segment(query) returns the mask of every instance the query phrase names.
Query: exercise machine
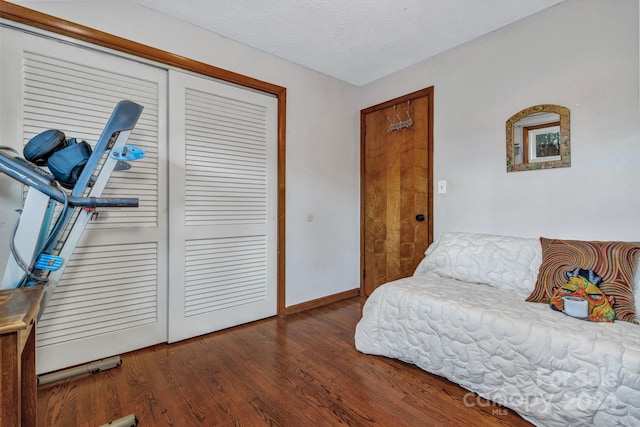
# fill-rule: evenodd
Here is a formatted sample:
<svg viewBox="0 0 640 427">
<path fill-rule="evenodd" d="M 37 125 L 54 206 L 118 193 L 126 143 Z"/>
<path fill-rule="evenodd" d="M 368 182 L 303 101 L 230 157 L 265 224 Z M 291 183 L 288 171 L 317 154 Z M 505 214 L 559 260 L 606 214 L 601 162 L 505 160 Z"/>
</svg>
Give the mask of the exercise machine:
<svg viewBox="0 0 640 427">
<path fill-rule="evenodd" d="M 26 197 L 10 239 L 10 253 L 0 285 L 0 290 L 28 286 L 44 286 L 44 294 L 38 315 L 40 319 L 86 226 L 97 213 L 96 209 L 104 207 L 138 207 L 138 198 L 106 198 L 100 197 L 113 170 L 126 170 L 131 167 L 129 162 L 144 157 L 144 151 L 126 143 L 141 114 L 143 107 L 131 101 L 123 100 L 116 105 L 101 135 L 93 148 L 86 142 L 67 137 L 59 130 L 48 130 L 35 136 L 25 145 L 22 158 L 15 150 L 8 147 L 0 147 L 0 172 L 27 186 Z M 120 365 L 121 359 L 117 356 L 78 368 L 74 368 L 39 378 L 39 384 L 63 379 L 87 372 L 92 373 Z M 105 425 L 134 426 L 139 422 L 133 414 Z"/>
</svg>

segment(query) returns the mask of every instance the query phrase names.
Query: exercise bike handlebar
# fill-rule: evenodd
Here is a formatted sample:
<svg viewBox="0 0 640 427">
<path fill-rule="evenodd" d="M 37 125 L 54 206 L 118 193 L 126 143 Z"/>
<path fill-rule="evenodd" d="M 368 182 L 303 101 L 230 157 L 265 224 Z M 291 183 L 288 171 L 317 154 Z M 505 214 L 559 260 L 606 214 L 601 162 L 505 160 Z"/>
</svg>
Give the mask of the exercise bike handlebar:
<svg viewBox="0 0 640 427">
<path fill-rule="evenodd" d="M 68 201 L 69 205 L 79 207 L 89 208 L 104 207 L 139 207 L 139 200 L 136 198 L 107 198 L 85 197 L 68 196 Z"/>
<path fill-rule="evenodd" d="M 54 177 L 50 174 L 43 170 L 31 165 L 26 161 L 20 158 L 7 156 L 6 153 L 0 150 L 0 171 L 24 184 L 34 188 L 60 203 L 67 203 L 72 206 L 91 208 L 100 207 L 139 207 L 139 200 L 136 198 L 101 198 L 91 197 L 69 196 L 61 189 L 57 186 L 53 184 Z"/>
</svg>

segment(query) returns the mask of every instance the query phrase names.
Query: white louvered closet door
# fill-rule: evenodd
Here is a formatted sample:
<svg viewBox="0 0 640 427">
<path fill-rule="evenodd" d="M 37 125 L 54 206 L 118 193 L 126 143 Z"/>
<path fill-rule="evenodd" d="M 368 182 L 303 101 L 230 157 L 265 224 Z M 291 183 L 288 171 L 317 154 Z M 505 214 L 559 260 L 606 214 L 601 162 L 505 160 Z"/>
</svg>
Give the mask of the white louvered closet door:
<svg viewBox="0 0 640 427">
<path fill-rule="evenodd" d="M 144 159 L 133 162 L 131 170 L 114 172 L 103 193 L 104 197 L 139 197 L 139 208 L 102 208 L 96 220 L 89 223 L 38 325 L 37 342 L 37 369 L 40 374 L 166 341 L 167 248 L 166 187 L 159 177 L 166 175 L 166 71 L 99 52 L 8 29 L 1 29 L 2 47 L 2 84 L 3 144 L 9 141 L 21 152 L 24 144 L 37 133 L 50 128 L 60 129 L 69 137 L 82 138 L 94 146 L 117 101 L 128 99 L 142 105 L 144 110 L 128 142 L 147 151 Z"/>
<path fill-rule="evenodd" d="M 169 343 L 275 315 L 277 311 L 276 293 L 277 173 L 277 100 L 272 96 L 183 73 L 169 71 L 171 117 L 170 130 L 170 244 Z"/>
</svg>

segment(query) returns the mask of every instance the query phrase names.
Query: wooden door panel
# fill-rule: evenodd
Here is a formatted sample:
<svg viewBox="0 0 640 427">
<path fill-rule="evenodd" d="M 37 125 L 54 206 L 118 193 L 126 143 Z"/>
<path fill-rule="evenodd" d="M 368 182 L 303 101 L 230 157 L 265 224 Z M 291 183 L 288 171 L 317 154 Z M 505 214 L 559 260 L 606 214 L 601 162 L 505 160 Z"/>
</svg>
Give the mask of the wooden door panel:
<svg viewBox="0 0 640 427">
<path fill-rule="evenodd" d="M 382 283 L 411 275 L 422 258 L 425 250 L 432 238 L 431 196 L 431 155 L 432 151 L 431 126 L 431 90 L 426 93 L 421 92 L 364 110 L 362 115 L 364 135 L 362 139 L 363 173 L 362 255 L 363 273 L 363 290 L 366 296 Z M 404 121 L 408 116 L 413 122 L 412 127 L 389 131 L 390 122 Z M 424 222 L 415 220 L 418 214 L 424 215 Z"/>
</svg>

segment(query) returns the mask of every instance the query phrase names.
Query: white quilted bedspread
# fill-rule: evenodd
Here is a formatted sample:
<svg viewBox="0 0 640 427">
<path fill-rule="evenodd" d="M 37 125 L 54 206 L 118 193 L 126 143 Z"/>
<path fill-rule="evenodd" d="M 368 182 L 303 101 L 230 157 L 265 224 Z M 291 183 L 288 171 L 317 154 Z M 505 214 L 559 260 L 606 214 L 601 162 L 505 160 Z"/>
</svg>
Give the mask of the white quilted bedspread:
<svg viewBox="0 0 640 427">
<path fill-rule="evenodd" d="M 361 352 L 399 359 L 446 378 L 484 397 L 514 410 L 536 425 L 553 426 L 627 425 L 640 427 L 640 326 L 625 322 L 597 323 L 576 319 L 554 311 L 546 304 L 524 302 L 527 292 L 444 278 L 432 272 L 424 272 L 419 269 L 415 276 L 385 284 L 374 291 L 365 304 L 362 318 L 356 328 L 355 338 L 356 348 Z M 469 398 L 465 403 L 474 404 L 475 400 Z"/>
</svg>

